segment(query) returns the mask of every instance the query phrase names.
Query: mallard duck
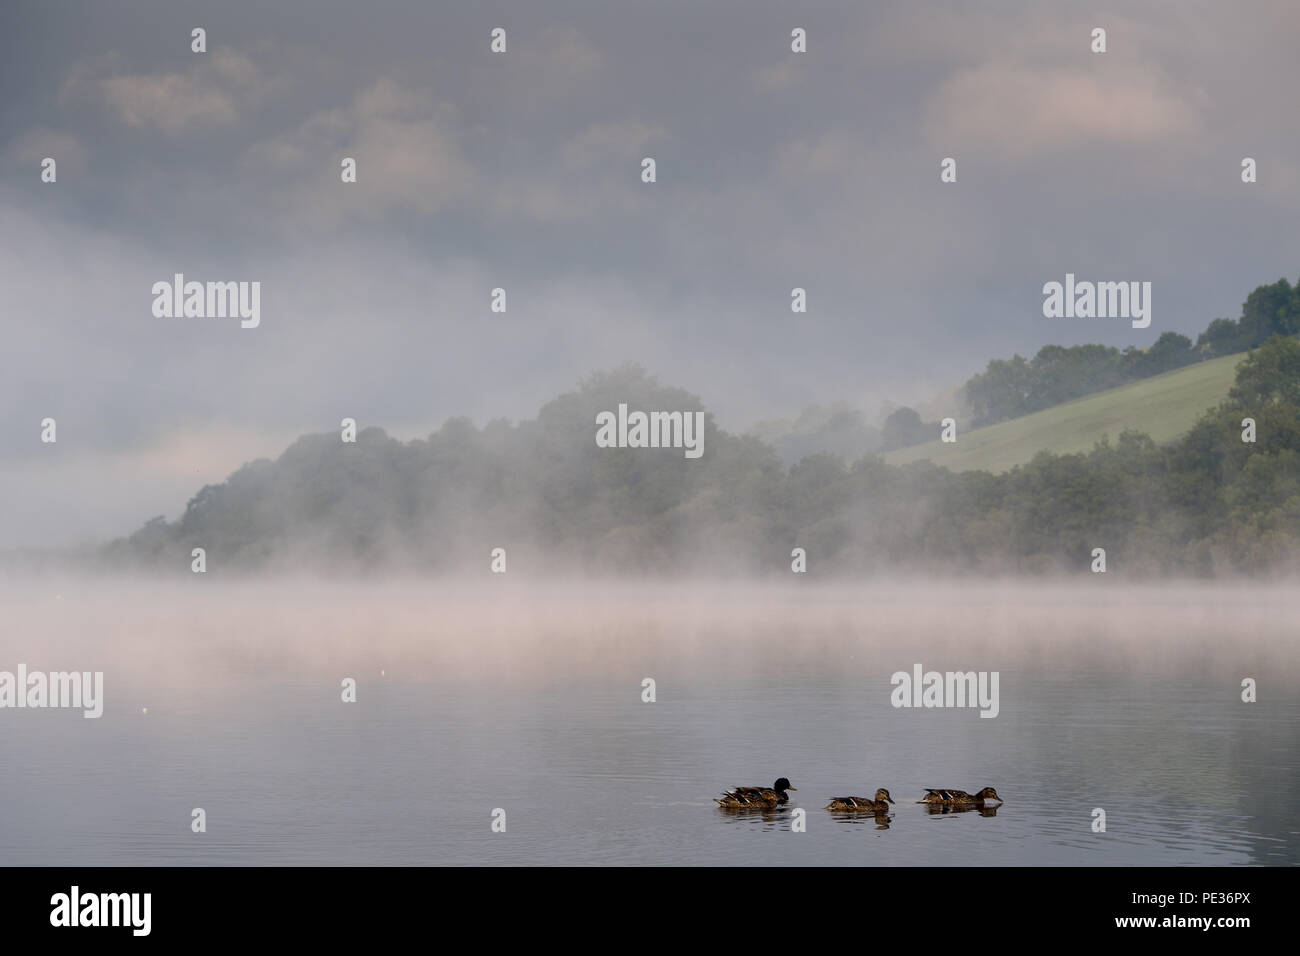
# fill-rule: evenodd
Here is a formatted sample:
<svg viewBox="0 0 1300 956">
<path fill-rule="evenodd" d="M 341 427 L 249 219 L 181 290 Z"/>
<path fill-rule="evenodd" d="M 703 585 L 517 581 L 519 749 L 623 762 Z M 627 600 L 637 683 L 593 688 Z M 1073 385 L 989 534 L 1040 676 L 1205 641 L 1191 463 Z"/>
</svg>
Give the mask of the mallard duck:
<svg viewBox="0 0 1300 956">
<path fill-rule="evenodd" d="M 951 789 L 927 789 L 926 795 L 918 802 L 933 805 L 982 806 L 986 800 L 995 800 L 1002 804 L 1002 799 L 993 787 L 985 787 L 973 795 L 961 790 Z"/>
<path fill-rule="evenodd" d="M 842 797 L 832 798 L 825 809 L 833 810 L 868 811 L 877 813 L 887 811 L 890 804 L 894 803 L 887 789 L 881 788 L 876 791 L 874 799 L 859 797 Z"/>
<path fill-rule="evenodd" d="M 776 780 L 772 788 L 750 787 L 739 787 L 726 791 L 722 798 L 715 798 L 715 802 L 725 808 L 768 808 L 785 804 L 788 800 L 787 791 L 796 791 L 787 778 L 783 777 Z"/>
</svg>

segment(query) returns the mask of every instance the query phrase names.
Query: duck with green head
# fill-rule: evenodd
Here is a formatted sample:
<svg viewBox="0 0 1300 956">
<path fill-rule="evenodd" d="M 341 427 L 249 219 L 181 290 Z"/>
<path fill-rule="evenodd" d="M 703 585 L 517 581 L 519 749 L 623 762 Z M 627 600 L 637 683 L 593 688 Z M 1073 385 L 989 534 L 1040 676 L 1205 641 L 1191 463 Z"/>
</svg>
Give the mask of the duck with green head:
<svg viewBox="0 0 1300 956">
<path fill-rule="evenodd" d="M 878 813 L 888 811 L 890 804 L 895 804 L 887 789 L 880 788 L 876 791 L 874 799 L 853 796 L 832 798 L 825 809 L 830 810 L 855 811 L 864 811 Z"/>
<path fill-rule="evenodd" d="M 776 780 L 772 788 L 750 787 L 737 787 L 725 792 L 722 798 L 714 798 L 721 807 L 732 809 L 771 808 L 785 804 L 788 800 L 787 791 L 797 791 L 784 776 Z"/>
<path fill-rule="evenodd" d="M 951 789 L 927 789 L 926 794 L 918 803 L 942 806 L 984 806 L 985 802 L 991 800 L 996 800 L 1000 805 L 1003 801 L 994 788 L 986 786 L 975 794 L 971 794 L 961 790 Z"/>
</svg>

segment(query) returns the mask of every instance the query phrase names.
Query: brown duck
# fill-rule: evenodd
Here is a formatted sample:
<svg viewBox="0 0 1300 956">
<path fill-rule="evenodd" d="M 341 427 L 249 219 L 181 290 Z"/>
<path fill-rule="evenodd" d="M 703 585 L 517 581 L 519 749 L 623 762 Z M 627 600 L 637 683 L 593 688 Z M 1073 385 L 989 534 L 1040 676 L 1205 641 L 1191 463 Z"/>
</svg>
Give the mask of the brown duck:
<svg viewBox="0 0 1300 956">
<path fill-rule="evenodd" d="M 995 800 L 999 803 L 1004 802 L 993 787 L 985 787 L 973 795 L 961 790 L 951 789 L 927 789 L 925 796 L 918 802 L 931 805 L 950 806 L 982 807 L 989 800 Z"/>
<path fill-rule="evenodd" d="M 877 813 L 887 811 L 894 802 L 887 789 L 881 788 L 876 791 L 874 799 L 853 796 L 832 798 L 825 809 L 830 810 L 863 811 Z"/>
<path fill-rule="evenodd" d="M 776 780 L 772 788 L 750 787 L 739 787 L 726 791 L 722 797 L 714 799 L 721 807 L 737 809 L 748 808 L 771 808 L 785 804 L 788 800 L 787 791 L 796 791 L 787 778 L 783 777 Z"/>
</svg>

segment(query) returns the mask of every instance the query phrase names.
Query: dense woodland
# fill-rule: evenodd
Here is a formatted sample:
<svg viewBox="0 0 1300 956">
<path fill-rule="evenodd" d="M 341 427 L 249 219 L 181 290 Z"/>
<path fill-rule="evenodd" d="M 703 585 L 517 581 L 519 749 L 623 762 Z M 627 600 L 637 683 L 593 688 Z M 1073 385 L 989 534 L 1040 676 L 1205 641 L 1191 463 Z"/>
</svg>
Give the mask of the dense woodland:
<svg viewBox="0 0 1300 956">
<path fill-rule="evenodd" d="M 188 574 L 191 547 L 206 548 L 209 572 L 310 568 L 486 573 L 492 547 L 507 548 L 510 570 L 532 575 L 567 570 L 591 573 L 789 573 L 792 547 L 806 548 L 810 577 L 897 572 L 989 574 L 1088 570 L 1093 548 L 1106 548 L 1108 571 L 1130 577 L 1159 574 L 1222 576 L 1297 572 L 1300 567 L 1300 341 L 1277 335 L 1243 358 L 1231 395 L 1177 442 L 1161 447 L 1142 434 L 1125 433 L 1101 442 L 1089 454 L 1041 455 L 1005 474 L 955 473 L 923 461 L 897 468 L 870 454 L 852 459 L 817 453 L 786 467 L 775 449 L 757 436 L 727 434 L 707 416 L 703 458 L 687 460 L 680 449 L 597 448 L 594 438 L 597 412 L 618 407 L 702 411 L 699 397 L 661 384 L 634 365 L 597 375 L 543 407 L 535 420 L 477 426 L 453 418 L 426 439 L 403 443 L 372 427 L 348 445 L 335 433 L 304 436 L 275 460 L 251 461 L 223 483 L 202 488 L 176 523 L 155 518 L 134 534 L 109 544 L 98 558 L 110 567 L 144 566 Z M 1241 440 L 1245 417 L 1256 420 L 1257 442 Z"/>
<path fill-rule="evenodd" d="M 1147 351 L 1129 347 L 1124 350 L 1093 344 L 1070 347 L 1046 346 L 1031 360 L 1016 354 L 1011 360 L 991 360 L 985 371 L 973 377 L 963 386 L 963 396 L 972 413 L 971 426 L 980 427 L 1035 412 L 1082 396 L 1217 357 L 1243 352 L 1261 345 L 1274 335 L 1300 335 L 1300 281 L 1294 287 L 1284 278 L 1273 284 L 1258 287 L 1246 298 L 1240 319 L 1216 318 L 1194 342 L 1179 333 L 1164 332 Z"/>
</svg>

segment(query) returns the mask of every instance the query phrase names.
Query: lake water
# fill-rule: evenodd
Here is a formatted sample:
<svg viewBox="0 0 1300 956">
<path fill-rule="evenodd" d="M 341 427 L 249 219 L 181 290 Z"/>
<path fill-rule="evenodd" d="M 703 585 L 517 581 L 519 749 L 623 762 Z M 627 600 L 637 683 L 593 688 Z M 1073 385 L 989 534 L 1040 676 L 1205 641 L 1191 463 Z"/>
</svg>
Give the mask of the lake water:
<svg viewBox="0 0 1300 956">
<path fill-rule="evenodd" d="M 482 587 L 251 585 L 163 588 L 146 583 L 41 581 L 7 585 L 0 669 L 103 669 L 106 703 L 100 720 L 63 710 L 0 710 L 0 863 L 10 865 L 445 864 L 1074 865 L 1300 863 L 1299 716 L 1295 589 L 1165 588 L 1115 590 L 1019 585 L 849 589 L 587 585 L 529 593 Z M 889 675 L 918 663 L 927 669 L 999 671 L 999 715 L 986 720 L 974 709 L 893 708 Z M 1007 801 L 996 813 L 931 814 L 917 802 L 925 787 L 977 788 L 994 785 Z M 781 811 L 734 813 L 711 802 L 728 785 L 769 785 L 780 775 L 799 788 Z M 898 803 L 889 817 L 834 815 L 821 809 L 830 796 L 871 794 L 887 787 Z M 1242 678 L 1259 681 L 1258 703 L 1241 702 Z M 357 679 L 357 702 L 341 702 L 340 679 Z M 194 807 L 206 810 L 207 833 L 189 829 Z M 492 832 L 493 809 L 506 810 L 506 833 Z M 646 676 L 656 680 L 656 702 L 640 699 Z M 1106 810 L 1106 833 L 1091 831 L 1096 807 Z M 792 832 L 795 808 L 806 809 L 806 832 Z"/>
</svg>

